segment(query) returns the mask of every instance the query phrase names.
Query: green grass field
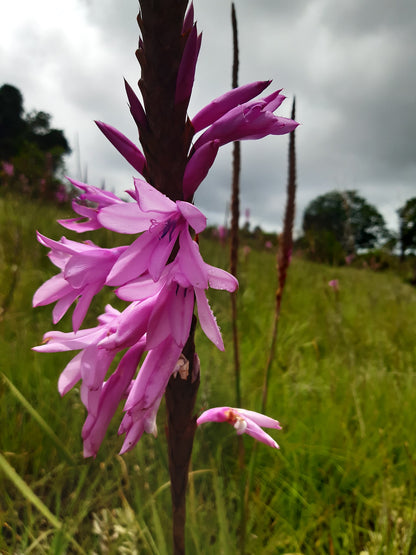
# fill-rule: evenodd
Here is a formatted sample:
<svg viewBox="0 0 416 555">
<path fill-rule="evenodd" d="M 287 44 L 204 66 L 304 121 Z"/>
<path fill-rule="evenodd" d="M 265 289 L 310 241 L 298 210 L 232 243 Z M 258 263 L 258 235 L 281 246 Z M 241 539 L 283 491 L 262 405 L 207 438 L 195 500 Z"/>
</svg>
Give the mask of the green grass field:
<svg viewBox="0 0 416 555">
<path fill-rule="evenodd" d="M 284 431 L 272 434 L 281 446 L 280 452 L 257 444 L 251 492 L 248 499 L 246 550 L 247 554 L 391 554 L 416 553 L 416 462 L 414 430 L 416 399 L 416 290 L 391 273 L 317 265 L 294 257 L 280 315 L 278 348 L 270 382 L 268 414 L 281 422 Z M 51 307 L 31 309 L 31 297 L 38 286 L 55 272 L 43 248 L 36 243 L 35 228 L 55 239 L 66 233 L 53 220 L 66 216 L 51 207 L 0 198 L 0 369 L 6 378 L 0 379 L 0 554 L 86 553 L 91 554 L 170 554 L 170 499 L 163 405 L 158 418 L 160 438 L 144 437 L 135 449 L 122 457 L 117 454 L 122 442 L 116 434 L 118 422 L 114 422 L 96 459 L 83 460 L 80 433 L 85 414 L 76 389 L 61 400 L 57 391 L 57 378 L 72 354 L 39 354 L 30 350 L 51 327 Z M 187 550 L 188 554 L 238 554 L 240 527 L 241 494 L 252 458 L 254 440 L 244 436 L 245 467 L 238 467 L 238 439 L 230 426 L 213 424 L 197 429 L 188 494 Z M 263 378 L 270 340 L 276 282 L 274 253 L 253 249 L 246 260 L 240 262 L 239 319 L 244 407 L 260 409 Z M 209 296 L 224 336 L 226 352 L 221 354 L 198 330 L 197 349 L 201 359 L 201 381 L 197 409 L 235 404 L 229 294 L 213 291 Z M 209 262 L 227 267 L 228 250 L 201 238 L 201 252 Z M 106 292 L 98 297 L 85 326 L 95 325 L 95 318 L 112 296 Z M 102 246 L 111 244 L 111 235 L 99 231 L 93 238 Z M 338 296 L 327 284 L 331 278 L 339 279 L 340 289 Z M 70 321 L 67 317 L 59 329 L 69 329 Z"/>
</svg>

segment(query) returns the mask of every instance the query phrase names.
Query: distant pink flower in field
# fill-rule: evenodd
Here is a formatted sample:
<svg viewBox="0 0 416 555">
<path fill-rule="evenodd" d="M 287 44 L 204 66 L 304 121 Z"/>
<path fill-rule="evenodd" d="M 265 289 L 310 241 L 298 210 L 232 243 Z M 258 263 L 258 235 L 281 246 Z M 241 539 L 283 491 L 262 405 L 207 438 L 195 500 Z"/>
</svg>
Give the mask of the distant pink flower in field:
<svg viewBox="0 0 416 555">
<path fill-rule="evenodd" d="M 66 189 L 62 184 L 58 189 L 55 194 L 55 198 L 57 202 L 62 204 L 68 201 L 68 194 Z"/>
<path fill-rule="evenodd" d="M 218 227 L 218 235 L 221 240 L 223 240 L 225 239 L 227 234 L 227 230 L 225 226 L 221 225 L 219 226 Z"/>
<path fill-rule="evenodd" d="M 271 428 L 281 430 L 281 426 L 278 421 L 256 412 L 239 408 L 221 407 L 216 407 L 203 412 L 197 420 L 197 426 L 207 422 L 227 422 L 233 425 L 238 435 L 246 433 L 255 439 L 264 443 L 274 448 L 280 448 L 272 437 L 262 430 L 262 427 Z"/>
<path fill-rule="evenodd" d="M 6 162 L 2 162 L 2 168 L 4 172 L 4 173 L 10 177 L 14 175 L 14 165 L 11 163 Z"/>
<path fill-rule="evenodd" d="M 355 258 L 355 254 L 350 254 L 345 257 L 345 261 L 347 265 L 350 265 Z"/>
<path fill-rule="evenodd" d="M 328 285 L 335 291 L 339 291 L 339 281 L 337 279 L 333 279 L 328 282 Z"/>
<path fill-rule="evenodd" d="M 266 249 L 272 249 L 273 247 L 273 245 L 271 241 L 266 241 L 265 246 Z"/>
<path fill-rule="evenodd" d="M 244 245 L 243 248 L 243 253 L 244 259 L 247 259 L 248 256 L 251 251 L 251 247 L 247 245 Z"/>
</svg>

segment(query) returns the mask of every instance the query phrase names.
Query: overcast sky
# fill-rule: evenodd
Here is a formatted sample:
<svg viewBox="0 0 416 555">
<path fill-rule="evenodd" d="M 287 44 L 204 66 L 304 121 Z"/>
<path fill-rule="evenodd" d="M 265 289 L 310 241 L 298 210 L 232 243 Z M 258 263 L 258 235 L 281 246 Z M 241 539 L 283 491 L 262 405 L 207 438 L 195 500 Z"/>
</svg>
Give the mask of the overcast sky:
<svg viewBox="0 0 416 555">
<path fill-rule="evenodd" d="M 333 189 L 355 189 L 381 212 L 392 230 L 397 228 L 396 210 L 416 193 L 416 0 L 236 0 L 240 47 L 240 83 L 273 78 L 273 87 L 283 89 L 288 98 L 277 113 L 289 116 L 292 98 L 296 94 L 298 120 L 301 124 L 297 131 L 298 177 L 297 229 L 306 205 L 315 197 Z M 134 54 L 138 41 L 137 0 L 22 0 L 9 3 L 0 20 L 0 84 L 9 83 L 19 88 L 24 96 L 25 110 L 41 110 L 52 114 L 52 126 L 63 130 L 74 152 L 67 160 L 67 174 L 78 179 L 86 176 L 90 184 L 99 186 L 105 181 L 106 187 L 121 193 L 132 186 L 133 170 L 102 135 L 92 120 L 98 119 L 115 126 L 136 143 L 137 131 L 128 111 L 123 84 L 124 76 L 137 91 L 139 67 Z M 252 223 L 268 230 L 280 230 L 285 203 L 287 135 L 242 143 L 241 212 L 250 207 Z M 204 105 L 230 88 L 232 49 L 229 0 L 195 0 L 195 14 L 203 39 L 190 111 L 191 116 Z M 194 201 L 207 215 L 211 224 L 222 223 L 230 193 L 231 167 L 231 147 L 224 147 Z"/>
</svg>

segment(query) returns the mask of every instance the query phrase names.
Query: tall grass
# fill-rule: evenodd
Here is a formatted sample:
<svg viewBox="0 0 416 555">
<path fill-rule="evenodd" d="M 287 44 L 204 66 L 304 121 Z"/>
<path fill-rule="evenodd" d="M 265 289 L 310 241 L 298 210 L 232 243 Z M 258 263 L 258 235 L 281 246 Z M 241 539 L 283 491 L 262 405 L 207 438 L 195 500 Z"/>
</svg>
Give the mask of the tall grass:
<svg viewBox="0 0 416 555">
<path fill-rule="evenodd" d="M 416 399 L 415 290 L 392 274 L 318 265 L 293 258 L 280 317 L 279 346 L 269 386 L 268 413 L 281 421 L 284 430 L 274 436 L 282 448 L 277 452 L 259 444 L 247 522 L 246 552 L 268 554 L 301 553 L 414 553 L 416 549 L 415 517 L 416 461 L 413 428 Z M 0 380 L 0 455 L 36 497 L 32 499 L 4 469 L 0 471 L 0 515 L 2 530 L 0 549 L 7 553 L 119 553 L 168 554 L 170 521 L 169 477 L 164 434 L 143 437 L 137 448 L 121 457 L 116 454 L 121 445 L 114 422 L 96 459 L 83 460 L 80 432 L 85 413 L 76 390 L 61 400 L 56 389 L 57 377 L 71 354 L 41 355 L 30 350 L 50 327 L 50 307 L 31 310 L 31 298 L 35 289 L 54 272 L 44 249 L 35 243 L 34 228 L 57 239 L 62 232 L 52 220 L 65 216 L 52 207 L 0 199 L 1 280 L 0 305 L 10 298 L 0 320 L 0 369 L 29 405 L 25 405 L 6 380 Z M 240 523 L 235 515 L 241 493 L 235 431 L 226 425 L 212 424 L 197 430 L 189 487 L 187 533 L 188 552 L 198 554 L 235 554 Z M 274 254 L 253 249 L 240 268 L 239 325 L 241 332 L 242 392 L 248 408 L 259 409 L 276 286 Z M 198 409 L 229 403 L 232 396 L 233 367 L 229 310 L 222 293 L 209 293 L 228 348 L 220 354 L 199 331 L 195 336 L 202 366 Z M 201 250 L 211 263 L 226 265 L 227 252 L 201 237 Z M 339 279 L 339 296 L 328 285 L 329 279 Z M 69 461 L 54 435 L 61 440 L 74 461 Z M 40 509 L 37 498 L 53 517 L 53 523 Z M 102 308 L 103 297 L 94 306 L 97 315 Z M 163 407 L 159 416 L 159 428 L 164 428 Z M 108 236 L 92 237 L 98 242 L 109 242 Z M 251 438 L 244 438 L 247 448 L 253 444 Z M 85 325 L 95 325 L 93 314 Z M 45 421 L 53 433 L 40 424 Z"/>
</svg>

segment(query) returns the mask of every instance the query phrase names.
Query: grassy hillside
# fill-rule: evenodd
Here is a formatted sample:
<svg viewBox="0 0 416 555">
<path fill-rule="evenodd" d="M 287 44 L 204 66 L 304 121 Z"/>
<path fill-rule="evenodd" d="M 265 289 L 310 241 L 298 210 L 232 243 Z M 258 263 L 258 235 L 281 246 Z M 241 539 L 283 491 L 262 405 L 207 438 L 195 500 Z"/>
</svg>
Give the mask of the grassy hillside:
<svg viewBox="0 0 416 555">
<path fill-rule="evenodd" d="M 238 443 L 233 429 L 225 425 L 209 424 L 197 431 L 188 499 L 188 553 L 193 554 L 235 554 L 240 532 L 241 493 L 253 460 L 253 484 L 248 501 L 246 553 L 278 554 L 291 553 L 414 553 L 416 549 L 415 516 L 416 461 L 413 427 L 416 398 L 416 291 L 392 274 L 317 265 L 295 258 L 291 267 L 280 322 L 278 347 L 270 384 L 268 413 L 281 421 L 284 431 L 273 434 L 282 449 L 277 452 L 258 444 L 253 459 L 253 439 L 244 437 L 245 468 L 238 468 Z M 50 307 L 31 309 L 31 297 L 38 286 L 55 272 L 43 248 L 36 244 L 35 229 L 56 239 L 65 233 L 53 220 L 66 216 L 52 207 L 0 199 L 0 369 L 7 379 L 0 379 L 0 517 L 2 529 L 0 553 L 125 553 L 164 554 L 170 552 L 170 504 L 163 406 L 158 417 L 160 438 L 145 437 L 133 451 L 121 457 L 116 455 L 121 445 L 115 421 L 96 459 L 82 460 L 81 429 L 85 414 L 76 389 L 61 400 L 56 390 L 57 377 L 72 354 L 35 354 L 30 348 L 40 342 L 44 332 L 52 328 Z M 272 322 L 276 282 L 274 253 L 253 249 L 240 266 L 239 320 L 242 368 L 242 392 L 245 408 L 259 409 Z M 224 336 L 226 352 L 221 353 L 198 331 L 197 345 L 202 371 L 198 408 L 235 404 L 229 300 L 226 293 L 213 291 L 210 297 Z M 227 249 L 201 238 L 201 252 L 212 263 L 227 267 Z M 96 302 L 85 326 L 94 325 L 94 319 L 111 296 L 104 292 Z M 100 245 L 110 245 L 111 235 L 101 232 L 91 236 Z M 329 279 L 339 279 L 340 289 L 338 295 L 328 285 Z M 59 329 L 70 329 L 68 317 Z"/>
</svg>

